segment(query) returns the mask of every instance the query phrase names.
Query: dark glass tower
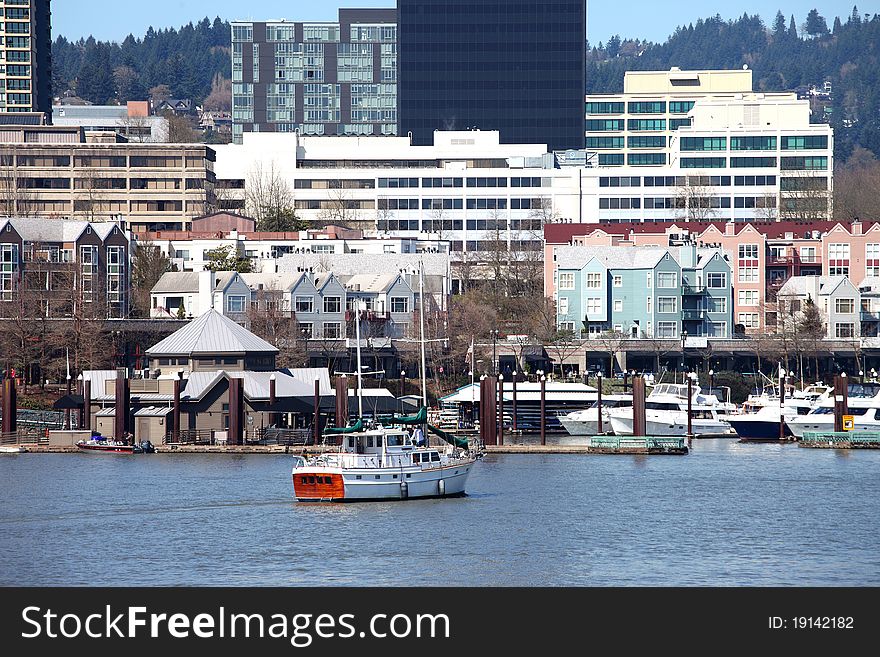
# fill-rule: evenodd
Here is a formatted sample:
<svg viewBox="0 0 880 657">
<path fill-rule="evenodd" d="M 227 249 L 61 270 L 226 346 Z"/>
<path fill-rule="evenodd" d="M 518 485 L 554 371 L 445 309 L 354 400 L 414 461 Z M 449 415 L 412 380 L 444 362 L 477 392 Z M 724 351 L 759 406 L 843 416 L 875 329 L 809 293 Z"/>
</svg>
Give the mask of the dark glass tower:
<svg viewBox="0 0 880 657">
<path fill-rule="evenodd" d="M 434 130 L 470 129 L 500 130 L 502 143 L 547 143 L 550 150 L 584 147 L 585 48 L 585 2 L 568 0 L 398 0 L 399 126 L 401 135 L 412 132 L 414 145 L 432 144 Z"/>
</svg>

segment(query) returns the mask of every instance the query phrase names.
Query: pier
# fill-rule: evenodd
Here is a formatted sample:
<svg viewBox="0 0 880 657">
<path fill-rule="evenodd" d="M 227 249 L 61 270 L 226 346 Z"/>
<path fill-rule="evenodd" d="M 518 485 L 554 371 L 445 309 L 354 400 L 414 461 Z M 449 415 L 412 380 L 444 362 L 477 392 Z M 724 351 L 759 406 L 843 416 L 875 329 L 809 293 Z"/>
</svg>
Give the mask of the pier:
<svg viewBox="0 0 880 657">
<path fill-rule="evenodd" d="M 844 431 L 840 432 L 807 432 L 798 443 L 799 447 L 826 449 L 880 449 L 880 432 L 861 432 Z"/>
<path fill-rule="evenodd" d="M 487 445 L 484 450 L 488 454 L 592 454 L 615 455 L 687 455 L 689 450 L 685 438 L 667 437 L 598 436 L 589 439 L 589 444 L 583 445 L 512 444 L 498 445 Z"/>
</svg>

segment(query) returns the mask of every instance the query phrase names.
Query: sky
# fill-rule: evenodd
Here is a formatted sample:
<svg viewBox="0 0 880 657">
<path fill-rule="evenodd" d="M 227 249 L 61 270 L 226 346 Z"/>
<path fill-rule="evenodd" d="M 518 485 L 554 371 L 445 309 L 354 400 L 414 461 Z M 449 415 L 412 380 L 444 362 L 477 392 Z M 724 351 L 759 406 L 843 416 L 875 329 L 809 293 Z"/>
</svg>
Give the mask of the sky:
<svg viewBox="0 0 880 657">
<path fill-rule="evenodd" d="M 248 19 L 261 20 L 279 18 L 302 21 L 320 21 L 335 20 L 338 7 L 395 7 L 395 0 L 254 0 L 244 3 L 240 0 L 157 0 L 123 3 L 118 0 L 52 0 L 53 32 L 73 40 L 91 35 L 98 39 L 122 41 L 130 32 L 140 38 L 151 24 L 154 28 L 175 27 L 209 16 L 212 20 L 218 15 L 223 19 Z M 830 28 L 836 15 L 845 21 L 856 3 L 863 14 L 869 10 L 878 11 L 873 0 L 777 0 L 728 0 L 724 3 L 704 5 L 692 0 L 631 0 L 623 6 L 619 2 L 592 0 L 589 4 L 588 39 L 593 45 L 606 41 L 615 34 L 658 42 L 664 41 L 677 27 L 717 13 L 726 19 L 739 17 L 744 13 L 761 15 L 767 25 L 773 22 L 777 9 L 781 9 L 787 18 L 793 14 L 799 27 L 803 23 L 809 10 L 815 7 L 826 19 Z"/>
</svg>

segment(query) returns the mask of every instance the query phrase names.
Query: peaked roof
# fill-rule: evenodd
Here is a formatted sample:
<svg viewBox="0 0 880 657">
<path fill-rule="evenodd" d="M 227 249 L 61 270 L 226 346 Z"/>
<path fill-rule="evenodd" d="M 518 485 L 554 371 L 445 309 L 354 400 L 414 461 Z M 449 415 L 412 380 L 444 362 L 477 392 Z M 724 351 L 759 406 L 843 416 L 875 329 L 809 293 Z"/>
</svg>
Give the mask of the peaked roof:
<svg viewBox="0 0 880 657">
<path fill-rule="evenodd" d="M 613 269 L 653 269 L 671 249 L 666 247 L 642 246 L 623 249 L 619 247 L 599 246 L 562 246 L 556 248 L 557 268 L 561 270 L 568 269 L 583 269 L 593 258 L 602 263 L 605 267 Z"/>
<path fill-rule="evenodd" d="M 821 295 L 830 295 L 840 286 L 849 281 L 847 277 L 841 275 L 839 276 L 797 276 L 791 277 L 783 284 L 778 293 L 779 296 L 800 296 L 812 294 Z"/>
<path fill-rule="evenodd" d="M 147 356 L 207 354 L 279 353 L 277 349 L 232 320 L 212 309 L 166 338 L 146 351 Z"/>
</svg>

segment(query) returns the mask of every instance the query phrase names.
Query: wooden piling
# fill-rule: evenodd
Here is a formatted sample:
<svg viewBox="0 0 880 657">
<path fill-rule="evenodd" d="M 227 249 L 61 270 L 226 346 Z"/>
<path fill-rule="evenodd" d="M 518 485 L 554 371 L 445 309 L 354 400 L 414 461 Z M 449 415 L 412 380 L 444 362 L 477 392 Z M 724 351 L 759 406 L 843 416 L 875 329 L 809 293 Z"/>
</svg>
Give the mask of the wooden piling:
<svg viewBox="0 0 880 657">
<path fill-rule="evenodd" d="M 320 442 L 321 431 L 320 430 L 320 381 L 316 379 L 314 383 L 314 403 L 313 426 L 313 444 L 317 446 Z M 346 405 L 347 403 L 347 394 L 346 392 Z"/>
<path fill-rule="evenodd" d="M 540 427 L 541 445 L 546 445 L 546 378 L 542 374 L 540 384 Z"/>
<path fill-rule="evenodd" d="M 645 382 L 643 376 L 637 376 L 633 381 L 633 437 L 646 436 L 646 417 L 645 394 Z"/>
<path fill-rule="evenodd" d="M 117 440 L 123 440 L 130 431 L 129 417 L 130 415 L 130 385 L 125 370 L 121 369 L 117 371 L 117 376 L 115 382 L 115 405 L 114 428 L 114 438 Z"/>
<path fill-rule="evenodd" d="M 503 376 L 499 376 L 497 385 L 498 393 L 498 445 L 504 445 L 504 407 Z"/>
<path fill-rule="evenodd" d="M 243 445 L 244 418 L 243 379 L 233 377 L 229 379 L 229 425 L 227 439 L 229 445 Z"/>
<path fill-rule="evenodd" d="M 600 435 L 604 433 L 603 429 L 602 406 L 602 379 L 601 375 L 597 375 L 597 390 L 598 388 L 597 397 L 598 419 L 597 433 Z"/>
<path fill-rule="evenodd" d="M 181 393 L 181 381 L 179 377 L 173 381 L 173 399 L 172 414 L 171 433 L 172 443 L 179 443 L 180 433 Z"/>
<path fill-rule="evenodd" d="M 497 402 L 497 380 L 493 377 L 487 377 L 481 379 L 480 388 L 480 434 L 483 444 L 488 445 L 497 445 L 497 410 L 496 406 Z"/>
<path fill-rule="evenodd" d="M 834 384 L 834 432 L 843 432 L 843 416 L 848 414 L 848 395 L 847 378 L 845 373 L 835 377 Z"/>
</svg>

